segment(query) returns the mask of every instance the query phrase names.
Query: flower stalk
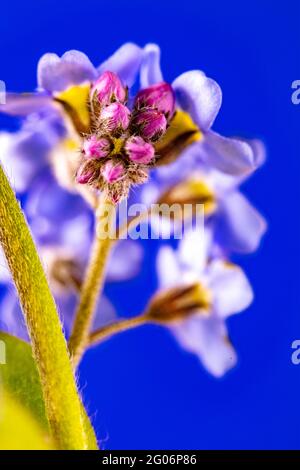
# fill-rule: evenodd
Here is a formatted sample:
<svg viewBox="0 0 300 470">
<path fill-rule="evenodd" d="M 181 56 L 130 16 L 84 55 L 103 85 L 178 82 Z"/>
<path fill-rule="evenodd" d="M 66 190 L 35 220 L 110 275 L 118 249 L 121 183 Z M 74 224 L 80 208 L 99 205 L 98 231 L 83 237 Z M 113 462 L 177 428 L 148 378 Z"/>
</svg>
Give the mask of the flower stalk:
<svg viewBox="0 0 300 470">
<path fill-rule="evenodd" d="M 6 176 L 4 172 L 0 166 L 0 240 L 17 290 L 30 337 L 34 357 L 36 361 L 41 381 L 47 415 L 51 432 L 58 448 L 65 450 L 84 450 L 90 448 L 88 434 L 91 429 L 87 425 L 80 398 L 77 389 L 71 365 L 66 342 L 64 337 L 54 301 L 28 226 Z"/>
<path fill-rule="evenodd" d="M 112 232 L 113 223 L 115 219 L 115 206 L 104 197 L 100 199 L 96 213 L 95 236 L 90 259 L 87 269 L 84 282 L 81 290 L 81 294 L 69 343 L 69 348 L 72 359 L 73 367 L 77 366 L 88 344 L 88 340 L 94 316 L 96 305 L 103 289 L 106 267 L 109 255 L 114 239 Z"/>
<path fill-rule="evenodd" d="M 119 333 L 141 326 L 151 321 L 148 314 L 142 314 L 135 317 L 130 318 L 122 320 L 118 322 L 107 325 L 97 330 L 90 334 L 89 339 L 89 345 L 91 346 L 102 342 L 108 339 L 112 336 Z"/>
</svg>

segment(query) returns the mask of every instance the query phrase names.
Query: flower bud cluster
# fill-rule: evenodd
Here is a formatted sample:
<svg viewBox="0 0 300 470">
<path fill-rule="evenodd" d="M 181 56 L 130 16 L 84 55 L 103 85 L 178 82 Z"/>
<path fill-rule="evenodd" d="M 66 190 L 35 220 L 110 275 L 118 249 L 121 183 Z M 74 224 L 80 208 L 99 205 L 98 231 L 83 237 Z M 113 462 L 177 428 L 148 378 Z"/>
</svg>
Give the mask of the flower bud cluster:
<svg viewBox="0 0 300 470">
<path fill-rule="evenodd" d="M 163 136 L 174 113 L 175 103 L 174 94 L 170 85 L 163 82 L 140 91 L 136 96 L 131 110 L 127 105 L 128 91 L 116 74 L 107 70 L 96 81 L 92 86 L 90 93 L 90 109 L 92 128 L 90 135 L 84 136 L 81 152 L 82 156 L 82 162 L 77 172 L 76 181 L 81 184 L 88 184 L 101 191 L 105 191 L 110 200 L 115 203 L 126 197 L 132 184 L 140 184 L 146 181 L 149 167 L 153 166 L 155 161 L 155 142 Z"/>
</svg>

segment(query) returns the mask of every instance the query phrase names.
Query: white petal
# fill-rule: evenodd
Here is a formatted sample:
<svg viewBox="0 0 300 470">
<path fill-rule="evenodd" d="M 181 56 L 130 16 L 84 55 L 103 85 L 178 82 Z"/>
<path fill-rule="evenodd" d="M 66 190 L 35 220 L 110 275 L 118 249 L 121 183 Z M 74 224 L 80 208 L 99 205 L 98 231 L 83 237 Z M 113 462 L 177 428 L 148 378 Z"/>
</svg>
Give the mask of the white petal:
<svg viewBox="0 0 300 470">
<path fill-rule="evenodd" d="M 178 252 L 179 257 L 180 261 L 185 267 L 194 271 L 201 277 L 202 274 L 207 263 L 208 258 L 212 240 L 212 234 L 208 227 L 202 227 L 197 230 L 193 228 L 189 230 L 185 231 L 183 238 L 180 242 Z"/>
<path fill-rule="evenodd" d="M 156 263 L 158 276 L 159 284 L 161 288 L 165 288 L 172 287 L 178 284 L 181 280 L 181 272 L 180 267 L 178 261 L 176 257 L 176 252 L 169 246 L 163 246 L 159 251 L 157 257 Z"/>
</svg>

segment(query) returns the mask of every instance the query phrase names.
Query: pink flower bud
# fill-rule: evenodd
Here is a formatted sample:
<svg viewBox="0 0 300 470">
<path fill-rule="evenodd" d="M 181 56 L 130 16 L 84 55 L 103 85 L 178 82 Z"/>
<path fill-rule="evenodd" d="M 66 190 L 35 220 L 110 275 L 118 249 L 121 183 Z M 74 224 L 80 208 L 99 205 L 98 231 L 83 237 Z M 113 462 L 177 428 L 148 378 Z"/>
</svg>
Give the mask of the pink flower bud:
<svg viewBox="0 0 300 470">
<path fill-rule="evenodd" d="M 139 91 L 135 99 L 135 107 L 140 108 L 147 107 L 154 108 L 159 111 L 165 114 L 168 119 L 170 119 L 174 113 L 175 105 L 175 98 L 173 90 L 170 84 L 165 82 L 161 82 Z"/>
<path fill-rule="evenodd" d="M 79 168 L 76 175 L 76 182 L 80 184 L 85 184 L 89 183 L 93 180 L 95 179 L 96 171 L 96 169 L 94 165 L 89 161 L 85 161 Z"/>
<path fill-rule="evenodd" d="M 113 183 L 117 181 L 123 176 L 124 172 L 124 167 L 122 163 L 115 163 L 111 160 L 109 160 L 104 166 L 101 171 L 101 173 L 103 177 L 109 184 Z"/>
<path fill-rule="evenodd" d="M 112 72 L 106 71 L 95 81 L 91 90 L 91 96 L 93 97 L 95 93 L 99 101 L 102 106 L 109 104 L 115 101 L 123 103 L 126 101 L 127 93 L 125 88 L 122 84 L 119 78 L 116 74 Z"/>
<path fill-rule="evenodd" d="M 109 105 L 102 109 L 99 117 L 100 123 L 102 123 L 106 130 L 110 132 L 119 131 L 123 131 L 127 129 L 129 124 L 130 116 L 130 111 L 125 105 L 116 102 Z"/>
<path fill-rule="evenodd" d="M 84 154 L 87 159 L 96 159 L 104 157 L 106 157 L 109 153 L 111 145 L 108 139 L 104 138 L 97 138 L 97 136 L 93 135 L 87 139 L 85 139 L 83 145 L 82 150 Z"/>
<path fill-rule="evenodd" d="M 148 164 L 152 159 L 154 157 L 155 151 L 154 147 L 149 143 L 145 142 L 141 137 L 137 136 L 133 136 L 127 140 L 125 145 L 125 149 L 129 157 L 133 162 L 140 163 Z"/>
<path fill-rule="evenodd" d="M 154 141 L 159 139 L 166 131 L 167 125 L 167 121 L 165 117 L 162 113 L 150 108 L 137 112 L 133 119 L 132 123 L 133 127 L 137 128 L 141 136 L 145 139 Z"/>
</svg>

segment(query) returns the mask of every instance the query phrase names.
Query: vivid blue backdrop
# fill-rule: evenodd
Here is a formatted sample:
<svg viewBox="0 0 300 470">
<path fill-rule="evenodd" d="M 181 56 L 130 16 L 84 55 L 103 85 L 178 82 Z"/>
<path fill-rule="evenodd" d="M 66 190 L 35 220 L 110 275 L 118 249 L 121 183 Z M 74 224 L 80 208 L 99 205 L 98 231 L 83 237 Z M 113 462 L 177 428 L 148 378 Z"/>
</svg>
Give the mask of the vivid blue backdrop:
<svg viewBox="0 0 300 470">
<path fill-rule="evenodd" d="M 268 219 L 270 227 L 259 253 L 240 259 L 253 284 L 256 296 L 253 306 L 245 313 L 230 320 L 229 325 L 232 340 L 239 354 L 240 364 L 222 380 L 216 380 L 205 372 L 194 357 L 181 351 L 164 329 L 149 327 L 123 334 L 87 354 L 80 370 L 81 382 L 99 434 L 108 449 L 157 449 L 300 448 L 300 405 L 299 400 L 300 368 L 291 364 L 291 342 L 300 336 L 300 284 L 299 273 L 300 235 L 299 190 L 300 155 L 299 140 L 300 108 L 291 103 L 291 81 L 300 79 L 299 4 L 298 0 L 282 3 L 269 0 L 236 1 L 116 0 L 108 2 L 99 0 L 21 1 L 12 0 L 1 4 L 0 36 L 0 76 L 10 90 L 32 90 L 36 84 L 36 64 L 42 54 L 49 51 L 59 53 L 76 48 L 85 51 L 95 63 L 100 62 L 124 42 L 130 40 L 142 45 L 149 41 L 159 43 L 162 48 L 162 62 L 166 78 L 170 80 L 185 70 L 200 68 L 220 83 L 224 94 L 223 106 L 214 128 L 224 134 L 263 137 L 268 149 L 268 163 L 247 183 L 245 191 Z M 121 315 L 138 314 L 156 285 L 153 263 L 157 243 L 147 242 L 145 246 L 146 256 L 142 274 L 132 281 L 107 287 L 107 291 Z M 2 117 L 1 126 L 13 125 Z"/>
</svg>

